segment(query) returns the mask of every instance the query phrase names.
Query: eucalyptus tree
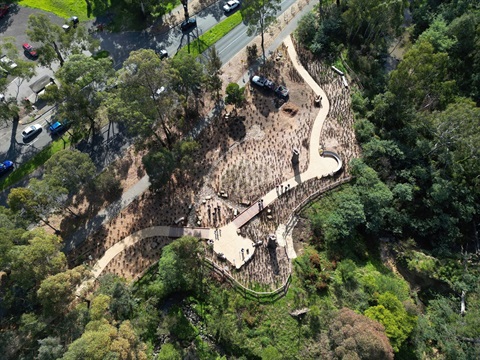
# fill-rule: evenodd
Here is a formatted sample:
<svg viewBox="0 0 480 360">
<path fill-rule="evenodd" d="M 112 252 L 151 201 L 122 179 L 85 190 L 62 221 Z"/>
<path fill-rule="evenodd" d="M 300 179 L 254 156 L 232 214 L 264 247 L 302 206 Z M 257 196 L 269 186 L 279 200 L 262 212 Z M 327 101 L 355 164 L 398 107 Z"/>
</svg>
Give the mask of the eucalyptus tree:
<svg viewBox="0 0 480 360">
<path fill-rule="evenodd" d="M 174 141 L 172 130 L 179 112 L 180 100 L 173 83 L 169 62 L 160 60 L 159 56 L 152 50 L 143 49 L 136 51 L 132 51 L 119 72 L 119 79 L 117 89 L 109 98 L 108 109 L 109 116 L 123 122 L 132 134 L 144 138 L 151 136 L 163 147 L 172 148 Z M 159 127 L 162 132 L 157 132 Z"/>
<path fill-rule="evenodd" d="M 82 187 L 93 183 L 96 172 L 95 165 L 88 154 L 75 150 L 63 150 L 53 155 L 45 164 L 45 171 L 44 180 L 48 181 L 53 186 L 61 188 L 65 188 L 69 195 L 73 195 L 75 193 Z"/>
<path fill-rule="evenodd" d="M 222 86 L 222 80 L 220 76 L 222 73 L 221 66 L 222 68 L 222 63 L 218 52 L 213 45 L 207 54 L 207 61 L 205 67 L 205 81 L 207 90 L 211 93 L 212 99 L 217 101 L 221 99 L 221 93 L 220 93 Z"/>
<path fill-rule="evenodd" d="M 187 53 L 182 53 L 171 59 L 169 69 L 173 88 L 180 97 L 185 113 L 188 109 L 189 105 L 189 100 L 193 97 L 195 102 L 195 106 L 198 111 L 199 101 L 202 94 L 202 89 L 205 80 L 204 75 L 204 66 L 202 62 L 197 61 L 195 57 Z M 218 60 L 214 60 L 214 68 L 218 68 Z"/>
<path fill-rule="evenodd" d="M 247 33 L 249 36 L 253 34 L 260 33 L 261 37 L 261 45 L 263 57 L 265 61 L 265 51 L 264 36 L 269 27 L 276 22 L 276 15 L 280 8 L 281 0 L 245 0 L 242 4 L 241 12 L 243 20 L 247 25 L 248 27 Z"/>
<path fill-rule="evenodd" d="M 50 224 L 48 217 L 53 208 L 52 203 L 48 197 L 43 194 L 35 193 L 32 189 L 28 188 L 18 187 L 11 190 L 8 196 L 7 203 L 12 211 L 19 214 L 29 221 L 37 222 L 41 221 L 52 229 L 57 232 L 58 230 Z"/>
<path fill-rule="evenodd" d="M 361 38 L 364 44 L 372 44 L 375 48 L 380 49 L 380 47 L 385 45 L 385 41 L 392 37 L 397 35 L 404 20 L 404 11 L 408 5 L 408 1 L 402 0 L 350 0 L 348 3 L 348 9 L 343 13 L 343 17 L 347 26 L 347 31 L 350 41 Z"/>
<path fill-rule="evenodd" d="M 107 58 L 95 59 L 80 53 L 69 57 L 64 66 L 57 71 L 56 75 L 59 85 L 49 86 L 43 98 L 50 103 L 59 103 L 58 114 L 63 118 L 67 118 L 71 125 L 74 135 L 84 135 L 93 137 L 98 126 L 97 121 L 99 110 L 104 105 L 107 94 L 110 89 L 114 80 L 115 73 L 112 64 L 111 59 Z"/>
<path fill-rule="evenodd" d="M 71 27 L 66 31 L 59 25 L 54 23 L 44 14 L 31 14 L 28 23 L 27 35 L 31 41 L 41 44 L 38 46 L 39 62 L 45 66 L 50 66 L 54 61 L 58 61 L 62 67 L 69 55 L 82 53 L 86 49 L 92 51 L 98 46 L 98 41 L 94 39 L 90 35 L 85 27 L 81 25 L 75 27 Z"/>
</svg>

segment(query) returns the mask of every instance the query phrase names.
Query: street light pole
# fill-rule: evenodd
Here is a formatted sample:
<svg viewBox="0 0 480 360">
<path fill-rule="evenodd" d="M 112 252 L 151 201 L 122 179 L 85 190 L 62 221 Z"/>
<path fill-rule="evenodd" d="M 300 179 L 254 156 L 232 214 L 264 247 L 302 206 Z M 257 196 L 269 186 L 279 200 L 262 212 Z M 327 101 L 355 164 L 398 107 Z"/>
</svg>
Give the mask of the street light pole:
<svg viewBox="0 0 480 360">
<path fill-rule="evenodd" d="M 183 7 L 185 16 L 185 20 L 188 21 L 189 17 L 188 8 L 188 0 L 181 0 Z"/>
</svg>

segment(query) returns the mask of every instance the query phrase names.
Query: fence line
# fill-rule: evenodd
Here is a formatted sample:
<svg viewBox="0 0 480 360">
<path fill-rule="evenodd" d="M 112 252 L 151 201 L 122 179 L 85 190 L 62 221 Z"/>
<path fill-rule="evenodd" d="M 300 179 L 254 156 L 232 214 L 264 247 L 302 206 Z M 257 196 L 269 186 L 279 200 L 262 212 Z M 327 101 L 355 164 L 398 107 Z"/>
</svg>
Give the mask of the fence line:
<svg viewBox="0 0 480 360">
<path fill-rule="evenodd" d="M 312 194 L 310 195 L 305 199 L 298 205 L 296 206 L 292 212 L 292 217 L 296 215 L 299 212 L 310 202 L 314 200 L 320 196 L 325 192 L 329 191 L 348 182 L 353 178 L 349 176 L 334 183 L 321 188 Z"/>
<path fill-rule="evenodd" d="M 211 259 L 205 258 L 205 262 L 209 268 L 226 280 L 238 291 L 245 297 L 251 296 L 260 301 L 265 300 L 273 301 L 286 295 L 287 292 L 292 279 L 291 273 L 291 269 L 288 277 L 284 284 L 278 288 L 270 292 L 258 292 L 247 288 L 241 284 L 235 279 L 226 271 L 214 263 Z"/>
</svg>

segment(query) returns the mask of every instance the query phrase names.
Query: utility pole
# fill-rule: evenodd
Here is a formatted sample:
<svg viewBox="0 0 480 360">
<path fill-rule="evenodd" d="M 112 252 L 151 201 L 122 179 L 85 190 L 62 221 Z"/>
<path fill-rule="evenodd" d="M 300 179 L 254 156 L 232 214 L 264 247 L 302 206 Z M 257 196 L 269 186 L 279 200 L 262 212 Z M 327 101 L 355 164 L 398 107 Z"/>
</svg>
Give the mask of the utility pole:
<svg viewBox="0 0 480 360">
<path fill-rule="evenodd" d="M 183 7 L 185 16 L 185 20 L 188 21 L 189 17 L 188 8 L 188 0 L 181 0 Z"/>
</svg>

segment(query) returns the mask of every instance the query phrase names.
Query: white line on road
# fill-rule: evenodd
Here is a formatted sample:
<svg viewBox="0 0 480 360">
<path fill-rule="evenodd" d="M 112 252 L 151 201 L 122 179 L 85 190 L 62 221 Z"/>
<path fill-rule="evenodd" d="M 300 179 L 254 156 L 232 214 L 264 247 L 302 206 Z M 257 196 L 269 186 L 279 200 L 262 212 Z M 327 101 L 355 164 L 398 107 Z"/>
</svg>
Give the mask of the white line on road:
<svg viewBox="0 0 480 360">
<path fill-rule="evenodd" d="M 232 45 L 236 43 L 236 41 L 242 37 L 243 37 L 243 35 L 247 33 L 248 29 L 247 29 L 244 31 L 238 36 L 234 39 L 226 46 L 221 50 L 220 49 L 219 54 L 221 54 L 222 53 Z M 291 0 L 284 0 L 280 5 L 280 7 L 286 2 Z M 285 11 L 287 10 L 286 8 Z M 281 15 L 280 13 L 279 15 Z"/>
</svg>

